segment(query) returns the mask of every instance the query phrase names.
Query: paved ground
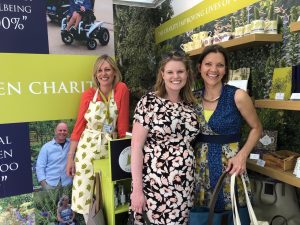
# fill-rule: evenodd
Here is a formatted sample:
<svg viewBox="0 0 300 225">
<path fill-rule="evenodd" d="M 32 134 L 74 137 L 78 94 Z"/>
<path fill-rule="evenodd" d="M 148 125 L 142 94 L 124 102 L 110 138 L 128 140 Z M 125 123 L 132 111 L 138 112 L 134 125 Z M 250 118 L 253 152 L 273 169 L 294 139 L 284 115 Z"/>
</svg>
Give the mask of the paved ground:
<svg viewBox="0 0 300 225">
<path fill-rule="evenodd" d="M 47 17 L 48 25 L 48 34 L 49 50 L 50 54 L 61 54 L 84 55 L 101 55 L 103 54 L 114 55 L 114 42 L 113 19 L 113 11 L 112 0 L 103 0 L 99 1 L 95 1 L 94 11 L 96 17 L 98 21 L 105 21 L 105 27 L 109 29 L 110 35 L 110 39 L 108 45 L 102 46 L 98 43 L 96 50 L 88 50 L 85 42 L 75 41 L 70 45 L 66 45 L 62 42 L 60 32 L 60 24 L 52 23 Z"/>
</svg>

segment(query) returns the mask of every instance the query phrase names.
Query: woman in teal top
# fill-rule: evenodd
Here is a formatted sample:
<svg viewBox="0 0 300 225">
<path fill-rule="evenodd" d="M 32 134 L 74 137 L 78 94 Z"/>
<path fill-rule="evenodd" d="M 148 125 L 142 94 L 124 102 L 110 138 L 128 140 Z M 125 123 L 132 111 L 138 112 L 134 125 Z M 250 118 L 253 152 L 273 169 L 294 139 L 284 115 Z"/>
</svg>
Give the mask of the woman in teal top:
<svg viewBox="0 0 300 225">
<path fill-rule="evenodd" d="M 218 45 L 213 45 L 205 48 L 200 57 L 199 61 L 198 70 L 204 82 L 204 89 L 195 93 L 198 103 L 195 108 L 198 115 L 199 121 L 204 129 L 201 135 L 197 136 L 196 147 L 195 200 L 195 206 L 208 206 L 210 199 L 214 188 L 220 175 L 225 171 L 228 171 L 230 175 L 234 174 L 244 174 L 249 188 L 249 180 L 246 171 L 246 160 L 261 135 L 262 128 L 251 99 L 246 92 L 233 86 L 227 85 L 229 69 L 228 66 L 228 57 L 224 48 Z M 217 209 L 231 209 L 230 190 L 230 176 L 225 178 L 225 184 L 217 199 L 216 206 Z M 240 138 L 240 131 L 243 118 L 251 128 L 248 137 L 244 145 L 240 148 L 239 144 Z M 240 206 L 245 205 L 245 200 L 241 180 L 238 178 L 238 192 L 241 193 L 238 198 Z"/>
</svg>

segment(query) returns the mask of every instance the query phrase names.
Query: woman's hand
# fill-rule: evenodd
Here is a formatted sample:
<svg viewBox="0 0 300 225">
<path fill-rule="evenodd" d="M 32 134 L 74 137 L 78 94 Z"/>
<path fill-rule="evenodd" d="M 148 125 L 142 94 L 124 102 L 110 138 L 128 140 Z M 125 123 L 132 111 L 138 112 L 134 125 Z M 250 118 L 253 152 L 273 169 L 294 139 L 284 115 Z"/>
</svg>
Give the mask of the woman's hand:
<svg viewBox="0 0 300 225">
<path fill-rule="evenodd" d="M 132 211 L 137 212 L 141 214 L 143 210 L 145 207 L 146 203 L 146 199 L 142 190 L 138 191 L 133 190 L 130 197 L 131 199 L 131 209 Z"/>
<path fill-rule="evenodd" d="M 243 151 L 239 151 L 237 155 L 228 160 L 228 164 L 226 170 L 230 175 L 234 175 L 232 174 L 236 173 L 236 175 L 242 175 L 246 170 L 246 166 L 247 154 L 246 157 L 243 153 Z"/>
<path fill-rule="evenodd" d="M 75 163 L 74 161 L 73 156 L 68 155 L 66 168 L 66 172 L 67 176 L 72 176 L 72 177 L 74 176 L 76 171 L 75 168 Z"/>
</svg>

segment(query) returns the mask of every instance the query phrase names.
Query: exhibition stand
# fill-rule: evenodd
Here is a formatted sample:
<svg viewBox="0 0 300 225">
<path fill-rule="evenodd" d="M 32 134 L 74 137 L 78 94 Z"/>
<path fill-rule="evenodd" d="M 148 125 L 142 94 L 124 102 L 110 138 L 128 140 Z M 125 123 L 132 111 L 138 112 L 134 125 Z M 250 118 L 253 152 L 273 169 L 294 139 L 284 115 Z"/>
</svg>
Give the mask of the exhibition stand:
<svg viewBox="0 0 300 225">
<path fill-rule="evenodd" d="M 131 171 L 130 167 L 131 151 L 130 145 L 131 143 L 131 139 L 118 139 L 109 141 L 108 148 L 108 158 L 93 161 L 95 170 L 100 172 L 101 180 L 102 194 L 103 198 L 104 210 L 107 220 L 107 225 L 119 225 L 124 223 L 124 218 L 128 218 L 128 213 L 130 197 L 131 188 Z"/>
</svg>

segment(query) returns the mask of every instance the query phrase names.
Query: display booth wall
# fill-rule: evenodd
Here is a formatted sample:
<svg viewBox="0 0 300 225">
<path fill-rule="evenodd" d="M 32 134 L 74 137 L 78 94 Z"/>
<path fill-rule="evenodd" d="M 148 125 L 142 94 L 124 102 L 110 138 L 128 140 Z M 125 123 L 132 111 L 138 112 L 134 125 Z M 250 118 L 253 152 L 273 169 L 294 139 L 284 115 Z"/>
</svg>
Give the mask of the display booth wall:
<svg viewBox="0 0 300 225">
<path fill-rule="evenodd" d="M 116 52 L 122 63 L 122 72 L 126 81 L 130 85 L 132 96 L 132 111 L 137 100 L 146 92 L 150 90 L 155 82 L 156 71 L 159 61 L 164 54 L 170 50 L 182 51 L 181 45 L 192 41 L 192 35 L 201 31 L 211 31 L 212 35 L 224 32 L 231 31 L 231 22 L 233 17 L 236 27 L 254 20 L 254 8 L 258 9 L 260 18 L 268 19 L 270 5 L 274 5 L 273 17 L 280 23 L 278 32 L 282 34 L 282 41 L 274 43 L 238 48 L 233 51 L 229 51 L 231 69 L 246 68 L 251 69 L 248 85 L 250 95 L 255 99 L 268 98 L 272 83 L 274 68 L 294 66 L 300 64 L 300 38 L 299 32 L 291 32 L 290 23 L 296 21 L 300 14 L 299 10 L 300 0 L 285 1 L 281 0 L 265 0 L 263 1 L 228 1 L 204 1 L 183 13 L 172 18 L 171 1 L 165 1 L 161 8 L 153 10 L 138 8 L 116 6 L 118 18 L 116 22 L 116 29 L 119 34 L 115 41 L 121 48 L 116 48 Z M 290 149 L 294 151 L 300 151 L 299 130 L 300 116 L 297 111 L 257 109 L 265 129 L 278 130 L 278 149 Z M 195 69 L 199 54 L 191 56 Z M 148 30 L 154 30 L 156 36 L 146 35 Z M 152 20 L 148 19 L 150 14 L 157 15 L 158 12 L 161 17 L 155 16 Z M 205 9 L 205 13 L 200 10 L 203 5 Z M 229 12 L 234 5 L 236 10 Z M 150 45 L 155 41 L 158 45 Z M 199 79 L 199 74 L 196 74 L 196 79 Z M 167 22 L 161 24 L 161 20 Z"/>
</svg>

